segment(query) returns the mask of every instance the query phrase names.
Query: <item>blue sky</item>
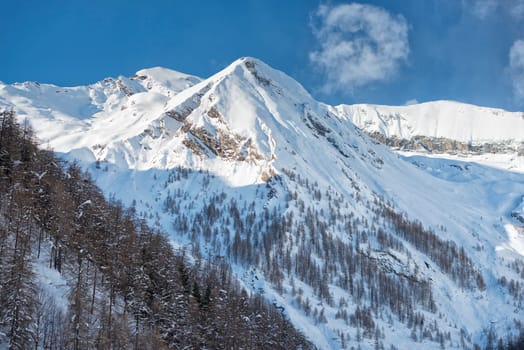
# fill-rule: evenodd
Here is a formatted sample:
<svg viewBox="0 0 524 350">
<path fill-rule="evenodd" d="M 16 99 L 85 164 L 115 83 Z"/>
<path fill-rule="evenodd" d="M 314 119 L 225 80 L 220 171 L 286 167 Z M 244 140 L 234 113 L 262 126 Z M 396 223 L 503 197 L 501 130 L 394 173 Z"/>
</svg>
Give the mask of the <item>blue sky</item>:
<svg viewBox="0 0 524 350">
<path fill-rule="evenodd" d="M 109 76 L 130 75 L 140 69 L 153 66 L 162 66 L 203 77 L 207 77 L 242 56 L 254 56 L 292 76 L 305 86 L 317 99 L 334 104 L 351 103 L 403 104 L 409 101 L 448 99 L 512 110 L 524 110 L 524 0 L 384 0 L 352 2 L 300 0 L 200 0 L 190 1 L 164 0 L 18 1 L 6 0 L 0 5 L 3 15 L 0 36 L 0 80 L 9 83 L 29 80 L 65 85 L 85 85 Z"/>
</svg>

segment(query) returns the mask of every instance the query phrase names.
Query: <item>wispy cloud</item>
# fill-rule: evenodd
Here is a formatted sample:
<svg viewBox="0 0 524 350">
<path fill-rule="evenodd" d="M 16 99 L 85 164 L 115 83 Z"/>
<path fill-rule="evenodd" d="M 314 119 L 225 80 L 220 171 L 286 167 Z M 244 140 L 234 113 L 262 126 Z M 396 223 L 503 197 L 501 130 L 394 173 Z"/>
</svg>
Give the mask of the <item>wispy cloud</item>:
<svg viewBox="0 0 524 350">
<path fill-rule="evenodd" d="M 497 13 L 497 11 L 501 11 L 506 12 L 516 19 L 524 18 L 524 0 L 503 0 L 505 1 L 497 0 L 463 0 L 463 4 L 465 8 L 470 10 L 474 15 L 481 19 L 485 19 Z"/>
<path fill-rule="evenodd" d="M 474 14 L 478 17 L 482 19 L 486 18 L 487 17 L 495 12 L 498 6 L 498 1 L 496 0 L 474 0 L 471 4 L 471 9 Z"/>
<path fill-rule="evenodd" d="M 363 4 L 354 3 L 335 6 L 320 5 L 313 19 L 313 31 L 320 49 L 309 53 L 310 61 L 322 70 L 325 75 L 325 81 L 324 88 L 325 92 L 342 91 L 350 92 L 357 88 L 373 82 L 382 81 L 391 77 L 397 72 L 400 66 L 407 58 L 409 53 L 408 32 L 408 26 L 404 17 L 400 15 L 394 15 L 382 8 Z"/>
<path fill-rule="evenodd" d="M 516 40 L 510 49 L 509 54 L 509 72 L 512 82 L 514 96 L 518 104 L 524 105 L 524 40 Z"/>
<path fill-rule="evenodd" d="M 524 18 L 524 0 L 517 0 L 510 9 L 510 13 L 516 18 Z"/>
</svg>

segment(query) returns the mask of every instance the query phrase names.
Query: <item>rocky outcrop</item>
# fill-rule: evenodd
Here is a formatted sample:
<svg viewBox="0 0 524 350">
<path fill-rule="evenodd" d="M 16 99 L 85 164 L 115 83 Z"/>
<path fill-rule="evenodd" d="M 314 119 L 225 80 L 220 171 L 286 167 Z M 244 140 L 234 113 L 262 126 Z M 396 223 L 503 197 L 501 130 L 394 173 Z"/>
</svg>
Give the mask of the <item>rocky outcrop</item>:
<svg viewBox="0 0 524 350">
<path fill-rule="evenodd" d="M 515 152 L 520 156 L 524 156 L 524 143 L 518 143 L 510 141 L 495 143 L 465 143 L 450 139 L 439 137 L 415 136 L 410 139 L 399 138 L 395 135 L 388 137 L 379 132 L 368 133 L 372 138 L 381 143 L 396 149 L 406 151 L 414 151 L 434 153 L 469 154 L 500 153 L 506 153 Z"/>
<path fill-rule="evenodd" d="M 326 136 L 327 134 L 331 133 L 331 130 L 312 115 L 308 113 L 306 114 L 307 120 L 306 119 L 305 122 L 306 126 L 312 130 L 317 134 L 322 136 Z"/>
<path fill-rule="evenodd" d="M 248 60 L 248 61 L 245 62 L 245 65 L 248 70 L 255 78 L 258 82 L 264 86 L 269 86 L 271 83 L 272 82 L 268 79 L 260 75 L 256 69 L 256 63 Z"/>
<path fill-rule="evenodd" d="M 256 146 L 253 142 L 251 138 L 247 138 L 235 133 L 217 129 L 215 134 L 203 127 L 196 127 L 186 121 L 181 129 L 182 131 L 187 133 L 187 137 L 183 141 L 184 145 L 200 156 L 211 154 L 226 160 L 242 161 L 257 160 L 263 160 L 264 158 L 259 152 Z"/>
<path fill-rule="evenodd" d="M 222 120 L 222 118 L 220 114 L 216 108 L 212 107 L 207 112 L 207 114 L 210 118 Z"/>
<path fill-rule="evenodd" d="M 511 212 L 511 216 L 517 220 L 522 224 L 524 224 L 524 194 L 521 198 L 520 204 Z"/>
<path fill-rule="evenodd" d="M 122 92 L 128 97 L 134 94 L 134 92 L 126 85 L 125 84 L 122 78 L 119 78 L 117 81 L 117 85 Z"/>
<path fill-rule="evenodd" d="M 176 108 L 169 110 L 165 113 L 168 117 L 172 118 L 180 122 L 182 122 L 196 109 L 200 106 L 201 100 L 205 93 L 209 91 L 211 87 L 210 85 L 207 85 L 197 93 L 193 95 L 185 101 L 179 104 Z"/>
</svg>

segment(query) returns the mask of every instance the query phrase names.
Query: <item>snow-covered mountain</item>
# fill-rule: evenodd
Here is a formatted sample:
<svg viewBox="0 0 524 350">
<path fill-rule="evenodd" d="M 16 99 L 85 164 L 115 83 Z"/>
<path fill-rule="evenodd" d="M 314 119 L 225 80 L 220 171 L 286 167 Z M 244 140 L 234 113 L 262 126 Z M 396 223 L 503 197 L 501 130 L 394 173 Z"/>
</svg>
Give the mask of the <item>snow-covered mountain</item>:
<svg viewBox="0 0 524 350">
<path fill-rule="evenodd" d="M 524 120 L 521 114 L 442 101 L 403 107 L 363 106 L 330 106 L 316 101 L 298 82 L 254 58 L 242 58 L 206 80 L 161 68 L 145 69 L 130 78 L 107 79 L 86 87 L 65 88 L 40 83 L 0 84 L 0 108 L 13 108 L 21 120 L 28 119 L 44 147 L 48 146 L 69 159 L 79 159 L 106 193 L 121 199 L 170 234 L 175 245 L 187 245 L 194 256 L 228 261 L 248 290 L 260 293 L 279 306 L 299 330 L 321 349 L 382 346 L 404 348 L 472 347 L 476 343 L 482 345 L 495 335 L 502 338 L 516 334 L 524 316 L 524 229 L 521 218 L 524 189 L 524 174 L 446 156 L 458 147 L 444 148 L 440 158 L 395 153 L 376 139 L 386 142 L 393 137 L 408 142 L 418 136 L 471 145 L 491 143 L 508 145 L 504 154 L 519 158 L 518 149 L 524 140 Z M 490 153 L 482 148 L 473 150 L 480 156 Z"/>
<path fill-rule="evenodd" d="M 450 101 L 437 101 L 404 106 L 356 105 L 340 105 L 335 108 L 342 114 L 358 126 L 368 132 L 378 132 L 387 137 L 395 136 L 404 139 L 409 139 L 416 136 L 424 136 L 436 138 L 444 138 L 466 143 L 504 142 L 509 141 L 524 142 L 524 112 L 509 112 L 499 109 L 483 107 Z"/>
<path fill-rule="evenodd" d="M 450 155 L 458 155 L 462 158 L 466 157 L 473 161 L 492 166 L 524 172 L 524 112 L 509 112 L 499 109 L 482 107 L 450 101 L 437 101 L 406 106 L 354 105 L 340 105 L 335 108 L 340 116 L 350 120 L 377 140 L 394 148 L 407 152 L 420 152 L 437 156 L 443 153 L 446 158 Z"/>
</svg>

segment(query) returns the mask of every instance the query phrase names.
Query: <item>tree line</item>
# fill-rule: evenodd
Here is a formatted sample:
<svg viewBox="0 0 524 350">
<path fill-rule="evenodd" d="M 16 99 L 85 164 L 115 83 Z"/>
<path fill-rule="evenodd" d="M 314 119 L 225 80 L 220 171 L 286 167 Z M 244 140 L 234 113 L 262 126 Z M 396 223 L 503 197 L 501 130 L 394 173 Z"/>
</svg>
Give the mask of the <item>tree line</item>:
<svg viewBox="0 0 524 350">
<path fill-rule="evenodd" d="M 258 296 L 249 294 L 238 284 L 226 262 L 200 259 L 190 262 L 185 252 L 175 250 L 165 235 L 151 228 L 138 218 L 134 208 L 127 208 L 114 199 L 106 200 L 87 173 L 76 163 L 69 164 L 55 157 L 51 151 L 40 149 L 28 124 L 19 125 L 12 110 L 0 111 L 0 347 L 15 349 L 169 349 L 224 348 L 238 349 L 265 348 L 279 349 L 298 348 L 307 349 L 313 347 L 291 325 L 281 311 Z M 56 272 L 66 281 L 67 292 L 63 304 L 50 288 L 42 284 L 36 271 L 39 265 Z"/>
</svg>

